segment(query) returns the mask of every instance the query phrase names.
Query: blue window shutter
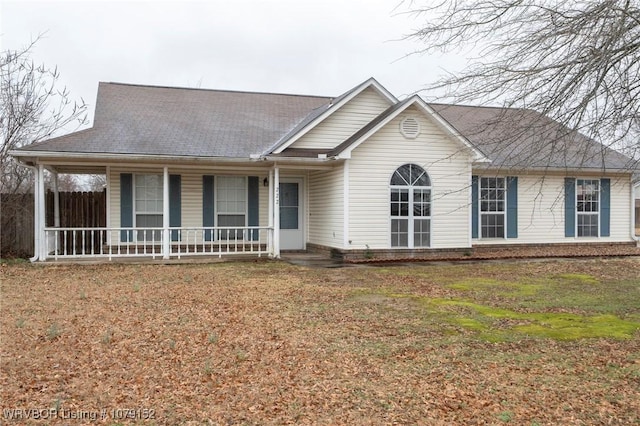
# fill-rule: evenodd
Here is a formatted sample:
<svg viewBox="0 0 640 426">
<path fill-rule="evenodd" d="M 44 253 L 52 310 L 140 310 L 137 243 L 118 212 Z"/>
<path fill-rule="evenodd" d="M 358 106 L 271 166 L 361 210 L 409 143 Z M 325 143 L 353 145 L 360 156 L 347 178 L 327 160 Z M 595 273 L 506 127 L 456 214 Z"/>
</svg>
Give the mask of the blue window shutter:
<svg viewBox="0 0 640 426">
<path fill-rule="evenodd" d="M 122 228 L 133 228 L 133 175 L 129 173 L 120 173 L 120 223 Z M 127 231 L 121 230 L 121 241 L 126 242 L 133 241 L 133 231 Z"/>
<path fill-rule="evenodd" d="M 181 227 L 181 175 L 169 175 L 169 227 Z M 171 233 L 171 241 L 179 241 L 179 231 L 174 229 Z"/>
<path fill-rule="evenodd" d="M 203 178 L 203 227 L 213 227 L 215 224 L 214 217 L 215 213 L 214 196 L 214 176 L 204 175 Z M 212 230 L 206 230 L 204 235 L 205 241 L 212 241 Z"/>
<path fill-rule="evenodd" d="M 601 197 L 600 202 L 600 237 L 610 237 L 610 179 L 606 178 L 602 178 L 600 181 L 601 192 L 600 190 Z"/>
<path fill-rule="evenodd" d="M 248 176 L 248 183 L 248 226 L 259 226 L 259 178 L 255 176 Z M 251 240 L 255 241 L 258 240 L 258 236 L 259 232 L 255 229 L 251 234 Z"/>
<path fill-rule="evenodd" d="M 575 237 L 576 206 L 575 191 L 575 178 L 565 178 L 565 184 L 564 182 L 565 190 L 565 237 Z"/>
<path fill-rule="evenodd" d="M 507 197 L 507 212 L 506 210 L 507 218 L 507 238 L 518 238 L 518 177 L 507 177 L 506 181 Z"/>
<path fill-rule="evenodd" d="M 472 238 L 478 238 L 478 232 L 479 210 L 479 176 L 472 176 L 472 225 Z"/>
</svg>

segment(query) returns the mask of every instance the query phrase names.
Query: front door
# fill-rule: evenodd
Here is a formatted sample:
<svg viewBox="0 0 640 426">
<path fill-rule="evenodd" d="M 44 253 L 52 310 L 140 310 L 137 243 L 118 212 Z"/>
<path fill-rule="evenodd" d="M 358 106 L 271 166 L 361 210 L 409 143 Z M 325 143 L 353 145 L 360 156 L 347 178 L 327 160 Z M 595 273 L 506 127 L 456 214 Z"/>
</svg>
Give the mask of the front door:
<svg viewBox="0 0 640 426">
<path fill-rule="evenodd" d="M 280 214 L 280 246 L 281 250 L 301 250 L 305 248 L 304 239 L 302 192 L 302 179 L 288 179 L 281 181 L 279 188 Z"/>
</svg>

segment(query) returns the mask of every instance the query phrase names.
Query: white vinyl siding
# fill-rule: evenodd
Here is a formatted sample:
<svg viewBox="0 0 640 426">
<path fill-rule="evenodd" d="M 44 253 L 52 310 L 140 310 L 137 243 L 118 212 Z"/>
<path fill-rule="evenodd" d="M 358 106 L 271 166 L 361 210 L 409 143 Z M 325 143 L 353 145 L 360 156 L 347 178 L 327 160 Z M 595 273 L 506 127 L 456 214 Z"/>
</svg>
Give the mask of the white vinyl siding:
<svg viewBox="0 0 640 426">
<path fill-rule="evenodd" d="M 121 224 L 120 215 L 121 202 L 120 181 L 120 174 L 122 170 L 112 167 L 111 166 L 107 184 L 109 188 L 108 192 L 109 199 L 107 204 L 109 209 L 107 213 L 109 227 L 119 228 Z"/>
<path fill-rule="evenodd" d="M 314 171 L 309 174 L 309 210 L 308 241 L 311 243 L 331 247 L 341 248 L 343 244 L 343 226 L 344 214 L 343 210 L 344 190 L 342 165 L 328 171 Z"/>
<path fill-rule="evenodd" d="M 181 174 L 182 188 L 181 197 L 182 195 L 182 226 L 187 227 L 197 227 L 202 226 L 203 204 L 203 183 L 202 174 L 176 172 L 176 174 Z"/>
<path fill-rule="evenodd" d="M 545 176 L 530 174 L 526 175 L 518 174 L 518 238 L 500 240 L 500 244 L 528 244 L 602 242 L 626 242 L 631 241 L 631 218 L 630 181 L 628 176 L 622 177 L 611 176 L 610 221 L 610 237 L 565 237 L 564 194 L 564 175 L 556 175 L 549 173 Z M 485 240 L 479 239 L 473 241 L 473 245 L 495 244 L 495 240 Z"/>
<path fill-rule="evenodd" d="M 373 88 L 368 88 L 344 105 L 306 134 L 292 144 L 290 148 L 325 149 L 331 149 L 343 142 L 350 136 L 360 129 L 389 107 L 388 101 L 379 94 Z"/>
<path fill-rule="evenodd" d="M 428 173 L 431 180 L 431 248 L 461 248 L 470 246 L 470 201 L 471 157 L 466 149 L 415 108 L 409 108 L 365 141 L 353 151 L 350 161 L 350 207 L 349 238 L 352 242 L 350 249 L 389 249 L 391 245 L 389 204 L 390 196 L 389 188 L 390 178 L 397 168 L 409 162 L 419 165 Z M 408 140 L 400 134 L 400 122 L 407 116 L 415 117 L 419 122 L 421 131 L 417 138 Z"/>
</svg>

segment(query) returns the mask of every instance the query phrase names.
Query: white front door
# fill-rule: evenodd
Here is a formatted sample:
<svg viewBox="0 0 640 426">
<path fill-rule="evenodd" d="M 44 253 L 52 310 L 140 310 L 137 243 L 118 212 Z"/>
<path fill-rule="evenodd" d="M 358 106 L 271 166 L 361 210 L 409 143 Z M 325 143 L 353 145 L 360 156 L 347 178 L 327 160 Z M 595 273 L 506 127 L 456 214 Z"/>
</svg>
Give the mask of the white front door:
<svg viewBox="0 0 640 426">
<path fill-rule="evenodd" d="M 303 204 L 302 179 L 284 179 L 280 181 L 279 190 L 280 212 L 280 246 L 281 250 L 301 250 L 305 249 L 303 218 Z"/>
</svg>

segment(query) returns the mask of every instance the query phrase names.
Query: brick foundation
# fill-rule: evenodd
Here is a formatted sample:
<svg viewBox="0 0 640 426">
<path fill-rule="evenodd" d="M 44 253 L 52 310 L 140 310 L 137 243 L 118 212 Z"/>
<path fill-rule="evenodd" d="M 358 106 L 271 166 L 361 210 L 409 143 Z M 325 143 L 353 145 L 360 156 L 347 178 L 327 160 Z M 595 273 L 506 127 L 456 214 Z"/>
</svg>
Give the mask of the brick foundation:
<svg viewBox="0 0 640 426">
<path fill-rule="evenodd" d="M 640 250 L 636 242 L 623 242 L 621 243 L 594 243 L 584 244 L 574 243 L 552 244 L 491 245 L 474 246 L 470 248 L 452 249 L 405 249 L 383 250 L 344 250 L 313 244 L 306 244 L 309 252 L 321 253 L 331 257 L 341 259 L 348 263 L 384 262 L 391 261 L 418 261 L 441 260 L 454 261 L 500 259 L 572 257 L 639 256 Z"/>
</svg>

